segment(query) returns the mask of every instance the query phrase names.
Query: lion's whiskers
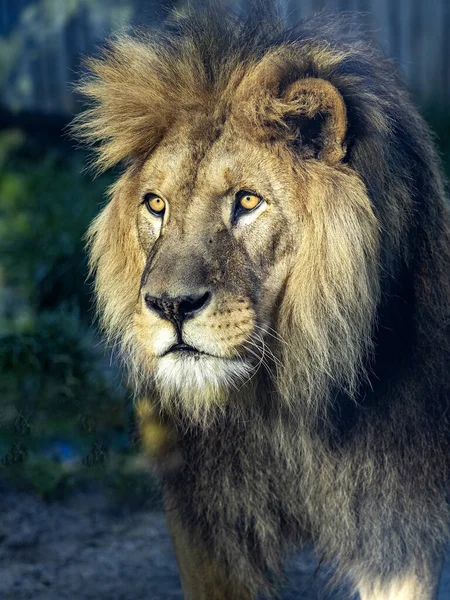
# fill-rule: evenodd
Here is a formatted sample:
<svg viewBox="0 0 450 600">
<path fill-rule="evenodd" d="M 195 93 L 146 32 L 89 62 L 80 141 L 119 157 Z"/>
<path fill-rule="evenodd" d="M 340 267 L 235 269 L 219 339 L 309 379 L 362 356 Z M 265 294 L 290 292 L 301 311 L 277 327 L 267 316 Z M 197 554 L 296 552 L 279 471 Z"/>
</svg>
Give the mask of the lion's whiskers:
<svg viewBox="0 0 450 600">
<path fill-rule="evenodd" d="M 268 335 L 274 338 L 276 341 L 286 345 L 287 346 L 289 346 L 289 342 L 282 337 L 277 331 L 268 325 L 261 326 L 256 323 L 253 324 L 254 328 L 261 330 L 264 334 Z"/>
</svg>

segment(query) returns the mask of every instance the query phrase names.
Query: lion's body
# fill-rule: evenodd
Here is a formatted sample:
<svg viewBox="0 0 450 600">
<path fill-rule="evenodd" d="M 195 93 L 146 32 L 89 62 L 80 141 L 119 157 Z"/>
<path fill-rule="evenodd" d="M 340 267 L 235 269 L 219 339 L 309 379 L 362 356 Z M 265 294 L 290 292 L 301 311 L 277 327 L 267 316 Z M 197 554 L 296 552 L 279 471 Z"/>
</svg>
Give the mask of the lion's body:
<svg viewBox="0 0 450 600">
<path fill-rule="evenodd" d="M 320 15 L 291 31 L 271 32 L 270 14 L 240 25 L 219 13 L 187 20 L 160 39 L 118 41 L 106 59 L 92 63 L 96 75 L 84 89 L 98 103 L 78 127 L 88 139 L 101 142 L 99 165 L 106 168 L 125 158 L 131 163 L 91 231 L 93 269 L 97 270 L 97 292 L 107 332 L 121 341 L 136 390 L 155 409 L 141 410 L 144 436 L 152 453 L 155 413 L 170 429 L 170 443 L 161 442 L 164 457 L 159 457 L 174 534 L 188 598 L 213 598 L 207 582 L 193 572 L 208 559 L 217 584 L 214 598 L 252 598 L 258 590 L 268 591 L 280 575 L 287 553 L 310 541 L 340 576 L 349 578 L 365 598 L 431 599 L 449 527 L 450 435 L 450 221 L 438 162 L 429 133 L 387 60 L 344 30 L 339 22 Z M 258 206 L 228 218 L 230 188 L 257 190 Z M 193 356 L 174 346 L 181 340 L 181 324 L 173 314 L 181 305 L 191 313 L 183 324 L 183 342 L 207 352 Z M 162 221 L 137 200 L 148 191 L 168 208 Z M 162 458 L 177 454 L 169 469 Z M 200 291 L 193 301 L 193 285 Z"/>
</svg>

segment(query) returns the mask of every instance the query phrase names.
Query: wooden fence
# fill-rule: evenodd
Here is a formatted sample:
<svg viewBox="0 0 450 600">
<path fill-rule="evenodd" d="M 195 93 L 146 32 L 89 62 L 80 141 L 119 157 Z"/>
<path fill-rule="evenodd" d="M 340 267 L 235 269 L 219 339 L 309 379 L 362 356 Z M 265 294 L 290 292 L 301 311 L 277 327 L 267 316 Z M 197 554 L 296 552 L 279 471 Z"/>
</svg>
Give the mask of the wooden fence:
<svg viewBox="0 0 450 600">
<path fill-rule="evenodd" d="M 135 24 L 157 23 L 163 14 L 157 0 L 0 0 L 0 104 L 14 111 L 24 111 L 65 114 L 73 113 L 77 108 L 71 85 L 80 69 L 80 57 L 92 51 L 111 31 Z M 324 8 L 334 11 L 356 11 L 366 31 L 380 42 L 386 53 L 395 58 L 409 85 L 421 103 L 450 108 L 450 0 L 285 0 L 285 19 L 290 23 Z"/>
</svg>

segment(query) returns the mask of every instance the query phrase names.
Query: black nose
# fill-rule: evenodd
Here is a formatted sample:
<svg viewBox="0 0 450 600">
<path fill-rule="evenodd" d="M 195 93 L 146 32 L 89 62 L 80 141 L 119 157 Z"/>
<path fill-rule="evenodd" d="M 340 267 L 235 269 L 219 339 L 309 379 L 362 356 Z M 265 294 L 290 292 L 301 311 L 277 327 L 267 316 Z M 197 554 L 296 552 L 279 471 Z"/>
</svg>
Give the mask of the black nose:
<svg viewBox="0 0 450 600">
<path fill-rule="evenodd" d="M 148 308 L 156 312 L 162 317 L 171 321 L 179 325 L 185 320 L 202 310 L 208 303 L 212 294 L 208 291 L 202 294 L 173 297 L 166 295 L 159 297 L 152 296 L 148 293 L 145 294 L 144 299 Z"/>
</svg>

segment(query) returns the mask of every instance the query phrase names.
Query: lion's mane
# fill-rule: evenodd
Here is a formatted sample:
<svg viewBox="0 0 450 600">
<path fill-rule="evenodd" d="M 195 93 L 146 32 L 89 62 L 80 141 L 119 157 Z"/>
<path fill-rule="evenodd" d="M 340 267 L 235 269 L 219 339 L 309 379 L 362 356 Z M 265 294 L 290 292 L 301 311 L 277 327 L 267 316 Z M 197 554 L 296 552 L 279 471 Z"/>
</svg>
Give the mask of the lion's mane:
<svg viewBox="0 0 450 600">
<path fill-rule="evenodd" d="M 226 115 L 238 86 L 253 77 L 261 60 L 270 55 L 279 66 L 278 85 L 285 86 L 295 79 L 313 77 L 333 83 L 346 103 L 348 127 L 344 160 L 350 172 L 356 172 L 366 188 L 346 184 L 344 175 L 339 179 L 317 178 L 317 195 L 324 199 L 305 238 L 301 260 L 282 301 L 277 330 L 289 343 L 287 349 L 279 348 L 281 363 L 275 382 L 259 381 L 246 417 L 229 407 L 209 430 L 193 427 L 181 436 L 180 449 L 187 467 L 165 477 L 168 496 L 175 499 L 183 521 L 217 553 L 236 577 L 245 579 L 251 589 L 268 584 L 268 573 L 280 572 L 282 558 L 291 545 L 312 537 L 323 554 L 357 577 L 395 573 L 438 552 L 446 536 L 449 513 L 446 497 L 450 465 L 449 428 L 450 223 L 438 160 L 428 128 L 415 109 L 391 62 L 352 32 L 346 21 L 320 14 L 289 30 L 260 7 L 248 21 L 222 14 L 218 9 L 173 21 L 163 33 L 117 38 L 101 58 L 90 62 L 91 75 L 81 89 L 94 103 L 76 122 L 79 135 L 96 146 L 100 171 L 126 160 L 128 179 L 178 118 L 201 107 Z M 107 332 L 125 341 L 137 291 L 128 282 L 138 282 L 144 265 L 124 214 L 110 204 L 90 230 L 92 267 L 97 271 L 97 293 Z M 247 112 L 243 95 L 243 125 L 256 133 L 266 125 L 267 110 Z M 273 136 L 284 125 L 277 121 L 279 107 L 272 105 Z M 287 399 L 286 411 L 277 404 L 279 398 Z M 349 210 L 339 210 L 347 194 Z M 364 204 L 368 197 L 375 221 Z"/>
</svg>

